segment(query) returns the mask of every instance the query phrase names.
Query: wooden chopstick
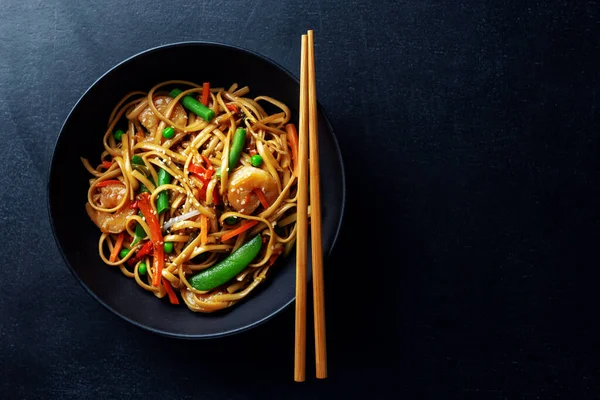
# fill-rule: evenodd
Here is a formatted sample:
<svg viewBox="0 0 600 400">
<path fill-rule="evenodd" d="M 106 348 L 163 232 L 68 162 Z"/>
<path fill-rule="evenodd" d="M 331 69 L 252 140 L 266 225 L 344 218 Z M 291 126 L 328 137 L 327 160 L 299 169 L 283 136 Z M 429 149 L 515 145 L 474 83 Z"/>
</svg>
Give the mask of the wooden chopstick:
<svg viewBox="0 0 600 400">
<path fill-rule="evenodd" d="M 308 30 L 308 81 L 309 135 L 310 179 L 311 231 L 312 261 L 314 320 L 316 372 L 316 377 L 322 379 L 327 377 L 326 335 L 325 324 L 324 287 L 322 249 L 320 189 L 320 177 L 317 110 L 314 46 L 314 31 Z"/>
<path fill-rule="evenodd" d="M 307 245 L 308 191 L 308 171 L 307 167 L 308 137 L 308 102 L 307 59 L 307 35 L 302 35 L 301 50 L 300 92 L 299 139 L 298 162 L 298 195 L 296 249 L 296 297 L 295 340 L 294 380 L 302 383 L 305 379 L 306 355 L 306 279 Z"/>
</svg>

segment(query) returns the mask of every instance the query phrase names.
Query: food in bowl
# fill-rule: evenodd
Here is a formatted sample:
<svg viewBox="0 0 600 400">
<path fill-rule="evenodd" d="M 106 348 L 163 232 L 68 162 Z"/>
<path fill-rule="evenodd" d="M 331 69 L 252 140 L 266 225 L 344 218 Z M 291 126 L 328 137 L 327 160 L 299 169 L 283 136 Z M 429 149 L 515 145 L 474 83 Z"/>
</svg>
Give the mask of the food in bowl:
<svg viewBox="0 0 600 400">
<path fill-rule="evenodd" d="M 189 309 L 196 312 L 212 312 L 232 306 L 244 298 L 268 276 L 278 258 L 288 255 L 294 246 L 296 235 L 296 172 L 298 137 L 287 105 L 268 96 L 248 97 L 251 89 L 234 84 L 227 88 L 211 88 L 209 83 L 199 84 L 187 81 L 173 80 L 157 84 L 147 92 L 129 92 L 117 103 L 109 117 L 103 140 L 104 149 L 97 164 L 82 158 L 83 165 L 91 173 L 86 206 L 87 214 L 101 232 L 98 244 L 99 257 L 109 266 L 119 268 L 123 274 L 159 298 L 168 298 L 171 304 L 179 304 L 179 296 Z"/>
</svg>

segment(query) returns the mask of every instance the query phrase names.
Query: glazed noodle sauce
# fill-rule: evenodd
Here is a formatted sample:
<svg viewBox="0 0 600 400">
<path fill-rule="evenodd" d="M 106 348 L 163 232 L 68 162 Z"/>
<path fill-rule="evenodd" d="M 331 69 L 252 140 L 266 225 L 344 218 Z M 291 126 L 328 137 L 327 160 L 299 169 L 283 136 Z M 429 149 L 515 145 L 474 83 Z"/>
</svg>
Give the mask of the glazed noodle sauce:
<svg viewBox="0 0 600 400">
<path fill-rule="evenodd" d="M 180 297 L 191 311 L 211 312 L 231 306 L 246 296 L 265 279 L 278 257 L 287 255 L 295 244 L 296 228 L 296 182 L 297 132 L 290 122 L 290 110 L 285 104 L 266 96 L 249 98 L 250 89 L 234 84 L 227 89 L 174 80 L 161 83 L 144 92 L 132 92 L 125 95 L 111 112 L 103 139 L 104 150 L 96 167 L 82 157 L 83 164 L 91 175 L 86 212 L 101 231 L 98 246 L 99 255 L 106 264 L 120 269 L 123 274 L 159 298 L 167 297 L 172 304 L 179 304 Z M 263 107 L 277 111 L 268 114 Z"/>
</svg>

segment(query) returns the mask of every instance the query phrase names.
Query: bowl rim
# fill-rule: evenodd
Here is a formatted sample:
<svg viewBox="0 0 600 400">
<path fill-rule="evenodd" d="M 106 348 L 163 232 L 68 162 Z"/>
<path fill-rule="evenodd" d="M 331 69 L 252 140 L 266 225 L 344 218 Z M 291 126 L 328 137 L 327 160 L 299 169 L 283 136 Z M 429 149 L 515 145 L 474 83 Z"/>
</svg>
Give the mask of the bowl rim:
<svg viewBox="0 0 600 400">
<path fill-rule="evenodd" d="M 152 47 L 141 51 L 121 61 L 109 69 L 98 78 L 88 87 L 71 108 L 62 125 L 52 147 L 52 155 L 47 169 L 46 196 L 47 211 L 53 237 L 64 262 L 72 274 L 79 283 L 96 301 L 113 314 L 141 329 L 163 336 L 180 339 L 196 340 L 201 339 L 214 339 L 229 336 L 249 330 L 262 324 L 282 311 L 295 301 L 296 295 L 292 296 L 289 301 L 262 318 L 240 327 L 222 332 L 206 334 L 180 334 L 151 327 L 124 315 L 114 309 L 106 303 L 84 283 L 66 257 L 58 238 L 52 214 L 52 206 L 50 198 L 51 178 L 51 173 L 57 161 L 55 157 L 57 148 L 63 132 L 67 123 L 81 102 L 96 85 L 114 71 L 141 56 L 170 48 L 193 45 L 227 48 L 251 55 L 273 65 L 299 84 L 299 79 L 283 66 L 266 56 L 239 46 L 211 41 L 181 41 Z M 340 216 L 330 250 L 323 255 L 328 258 L 335 247 L 340 233 L 344 217 L 346 205 L 346 182 L 344 162 L 340 147 L 332 126 L 321 104 L 317 102 L 318 112 L 322 115 L 327 127 L 332 134 L 333 144 L 339 160 L 342 182 L 342 194 Z"/>
</svg>

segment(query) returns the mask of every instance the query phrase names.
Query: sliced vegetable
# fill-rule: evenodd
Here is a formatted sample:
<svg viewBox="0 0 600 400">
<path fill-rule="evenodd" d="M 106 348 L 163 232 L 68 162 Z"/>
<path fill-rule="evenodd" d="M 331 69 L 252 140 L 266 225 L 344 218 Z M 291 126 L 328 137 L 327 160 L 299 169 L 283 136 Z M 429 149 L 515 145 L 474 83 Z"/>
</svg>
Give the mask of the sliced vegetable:
<svg viewBox="0 0 600 400">
<path fill-rule="evenodd" d="M 115 262 L 117 261 L 117 257 L 122 246 L 124 239 L 124 233 L 120 233 L 117 237 L 113 248 L 110 254 L 109 261 L 111 262 Z"/>
<path fill-rule="evenodd" d="M 109 169 L 112 165 L 113 163 L 110 161 L 102 161 L 102 167 L 105 169 Z"/>
<path fill-rule="evenodd" d="M 146 256 L 150 254 L 154 247 L 153 243 L 150 241 L 148 241 L 141 247 L 133 257 L 128 260 L 128 265 L 130 266 L 134 266 Z"/>
<path fill-rule="evenodd" d="M 138 268 L 138 273 L 141 275 L 145 275 L 147 272 L 147 265 L 144 263 L 140 263 L 139 267 Z"/>
<path fill-rule="evenodd" d="M 133 246 L 137 244 L 139 242 L 146 237 L 146 233 L 145 231 L 139 223 L 136 223 L 134 238 L 131 244 Z M 140 210 L 139 212 L 138 210 L 138 215 L 143 218 L 143 215 Z"/>
<path fill-rule="evenodd" d="M 169 254 L 170 253 L 173 251 L 174 246 L 172 242 L 165 242 L 164 245 L 164 249 L 165 253 Z"/>
<path fill-rule="evenodd" d="M 164 255 L 163 238 L 157 215 L 150 202 L 150 195 L 146 193 L 142 193 L 137 196 L 138 200 L 139 206 L 150 229 L 150 234 L 154 249 L 153 263 L 155 268 L 152 281 L 152 285 L 158 287 L 164 264 Z"/>
<path fill-rule="evenodd" d="M 143 157 L 137 156 L 139 155 L 134 155 L 131 160 L 134 165 L 145 166 L 144 162 L 142 158 Z"/>
<path fill-rule="evenodd" d="M 105 180 L 100 182 L 95 185 L 97 187 L 103 187 L 116 184 L 123 185 L 125 184 L 119 180 L 114 179 L 112 180 Z"/>
<path fill-rule="evenodd" d="M 120 129 L 116 130 L 113 135 L 116 141 L 121 141 L 122 137 L 122 136 L 124 133 L 124 131 Z"/>
<path fill-rule="evenodd" d="M 163 213 L 165 211 L 169 208 L 169 200 L 168 191 L 164 190 L 158 194 L 157 199 L 157 210 L 159 214 Z M 160 168 L 158 174 L 158 186 L 169 184 L 171 181 L 171 175 L 167 172 L 164 169 Z"/>
<path fill-rule="evenodd" d="M 221 237 L 221 241 L 224 242 L 244 232 L 257 224 L 259 222 L 256 220 L 251 220 L 244 223 L 239 227 L 226 233 Z"/>
<path fill-rule="evenodd" d="M 206 244 L 208 241 L 208 219 L 205 215 L 201 215 L 200 226 L 201 244 Z"/>
<path fill-rule="evenodd" d="M 130 250 L 126 248 L 123 248 L 119 253 L 119 257 L 122 259 L 126 257 L 129 254 Z"/>
<path fill-rule="evenodd" d="M 226 106 L 228 110 L 234 113 L 238 113 L 239 111 L 239 110 L 238 106 L 232 103 L 227 103 Z"/>
<path fill-rule="evenodd" d="M 251 157 L 251 165 L 255 167 L 260 167 L 261 164 L 262 166 L 263 161 L 262 157 L 258 154 L 256 154 Z"/>
<path fill-rule="evenodd" d="M 258 254 L 262 247 L 262 237 L 258 235 L 243 245 L 223 260 L 215 265 L 195 275 L 188 280 L 191 286 L 198 290 L 211 290 L 227 282 L 233 278 L 245 268 Z"/>
<path fill-rule="evenodd" d="M 162 135 L 165 139 L 170 139 L 174 137 L 175 133 L 175 131 L 173 127 L 168 127 L 163 130 Z"/>
<path fill-rule="evenodd" d="M 216 113 L 211 109 L 199 102 L 191 96 L 187 95 L 180 100 L 182 105 L 187 109 L 200 117 L 205 120 L 209 122 L 216 116 Z M 173 89 L 169 94 L 170 97 L 174 98 L 183 92 L 178 89 Z"/>
<path fill-rule="evenodd" d="M 208 82 L 204 82 L 203 85 L 202 92 L 202 96 L 201 100 L 203 105 L 207 107 L 208 107 L 209 98 L 210 92 L 210 83 Z"/>
<path fill-rule="evenodd" d="M 162 282 L 165 288 L 171 304 L 179 304 L 179 301 L 175 293 L 168 280 L 162 278 Z"/>
<path fill-rule="evenodd" d="M 298 174 L 297 170 L 298 162 L 298 136 L 295 125 L 291 123 L 289 123 L 285 126 L 287 134 L 287 138 L 292 152 L 293 169 L 293 173 L 297 178 Z"/>
<path fill-rule="evenodd" d="M 269 204 L 264 194 L 261 189 L 258 188 L 253 191 L 257 196 L 262 206 L 266 209 L 268 209 L 270 205 Z"/>
</svg>

